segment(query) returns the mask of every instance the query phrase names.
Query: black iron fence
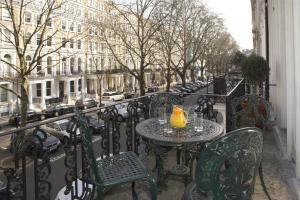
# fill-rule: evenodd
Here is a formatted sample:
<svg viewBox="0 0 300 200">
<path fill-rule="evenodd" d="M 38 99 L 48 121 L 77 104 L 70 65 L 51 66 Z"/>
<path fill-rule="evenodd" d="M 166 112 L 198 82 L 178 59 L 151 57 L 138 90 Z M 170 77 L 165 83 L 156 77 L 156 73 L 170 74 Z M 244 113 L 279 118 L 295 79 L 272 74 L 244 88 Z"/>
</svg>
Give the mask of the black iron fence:
<svg viewBox="0 0 300 200">
<path fill-rule="evenodd" d="M 52 130 L 51 127 L 59 122 L 76 116 L 72 113 L 42 121 L 29 124 L 25 127 L 0 132 L 0 138 L 14 138 L 12 144 L 14 153 L 10 153 L 6 150 L 7 156 L 6 160 L 2 160 L 0 179 L 6 183 L 5 198 L 0 196 L 3 199 L 17 199 L 40 200 L 54 199 L 58 193 L 63 195 L 68 194 L 74 199 L 86 199 L 92 188 L 88 183 L 79 181 L 85 178 L 88 169 L 84 160 L 81 156 L 81 150 L 80 135 L 72 134 L 69 135 L 60 131 Z M 211 94 L 206 94 L 206 88 L 201 92 L 190 94 L 180 94 L 156 93 L 102 107 L 97 107 L 81 111 L 86 115 L 96 115 L 103 123 L 103 128 L 98 135 L 93 136 L 94 147 L 97 156 L 100 158 L 117 154 L 126 151 L 133 151 L 139 154 L 143 151 L 140 145 L 142 141 L 135 131 L 136 125 L 142 120 L 149 118 L 151 115 L 150 101 L 157 95 L 161 95 L 165 96 L 172 95 L 182 100 L 184 108 L 191 108 L 196 112 L 201 112 L 204 117 L 215 121 L 230 130 L 230 116 L 229 105 L 232 98 L 245 94 L 245 86 L 243 80 L 235 80 L 230 86 L 233 89 L 223 95 Z M 55 136 L 59 141 L 59 146 L 53 154 L 52 147 L 45 147 L 47 140 L 45 135 Z M 125 106 L 125 110 L 120 111 L 120 105 Z"/>
</svg>

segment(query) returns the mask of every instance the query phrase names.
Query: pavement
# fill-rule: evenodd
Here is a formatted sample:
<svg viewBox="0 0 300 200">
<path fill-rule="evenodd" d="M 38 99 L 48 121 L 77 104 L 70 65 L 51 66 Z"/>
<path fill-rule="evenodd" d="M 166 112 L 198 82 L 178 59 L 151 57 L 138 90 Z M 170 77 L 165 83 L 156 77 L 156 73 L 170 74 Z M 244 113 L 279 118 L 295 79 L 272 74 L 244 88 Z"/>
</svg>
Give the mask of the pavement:
<svg viewBox="0 0 300 200">
<path fill-rule="evenodd" d="M 293 174 L 286 165 L 289 164 L 282 157 L 281 151 L 276 144 L 276 137 L 273 128 L 266 133 L 264 150 L 263 165 L 263 170 L 265 183 L 272 200 L 296 200 L 296 198 L 288 183 L 288 180 Z M 165 191 L 164 189 L 158 196 L 158 200 L 181 200 L 184 192 L 185 187 L 180 178 L 174 177 L 170 177 L 167 183 L 168 189 Z M 105 199 L 112 200 L 128 200 L 132 199 L 130 185 L 126 185 L 126 186 L 115 188 L 111 190 L 106 194 Z M 258 175 L 256 179 L 255 189 L 252 200 L 268 200 L 262 188 L 260 180 Z M 146 185 L 142 183 L 137 184 L 137 191 L 140 200 L 151 200 L 149 190 Z M 169 152 L 167 163 L 166 161 L 166 168 L 171 167 L 176 161 L 176 151 Z M 144 161 L 149 169 L 150 171 L 154 166 L 155 160 L 153 155 L 147 157 Z"/>
<path fill-rule="evenodd" d="M 0 131 L 1 129 L 1 128 L 8 125 L 9 117 L 0 117 Z"/>
</svg>

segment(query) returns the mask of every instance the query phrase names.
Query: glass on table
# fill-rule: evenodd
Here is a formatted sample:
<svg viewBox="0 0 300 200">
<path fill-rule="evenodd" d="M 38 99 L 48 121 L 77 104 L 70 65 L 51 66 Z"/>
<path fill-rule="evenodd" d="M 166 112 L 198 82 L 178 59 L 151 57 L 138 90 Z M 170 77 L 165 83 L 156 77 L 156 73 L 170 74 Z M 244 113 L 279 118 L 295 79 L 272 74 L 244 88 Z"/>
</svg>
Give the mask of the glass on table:
<svg viewBox="0 0 300 200">
<path fill-rule="evenodd" d="M 162 125 L 166 124 L 168 120 L 168 116 L 166 110 L 166 108 L 162 108 L 162 110 L 161 108 L 158 114 L 158 120 L 160 125 Z"/>
<path fill-rule="evenodd" d="M 203 125 L 203 114 L 201 113 L 199 113 L 199 118 L 198 115 L 196 112 L 193 114 L 193 125 L 194 129 L 196 132 L 200 132 L 204 130 Z"/>
<path fill-rule="evenodd" d="M 170 119 L 167 119 L 165 124 L 164 125 L 163 130 L 164 134 L 168 135 L 172 133 L 173 131 L 170 121 Z"/>
</svg>

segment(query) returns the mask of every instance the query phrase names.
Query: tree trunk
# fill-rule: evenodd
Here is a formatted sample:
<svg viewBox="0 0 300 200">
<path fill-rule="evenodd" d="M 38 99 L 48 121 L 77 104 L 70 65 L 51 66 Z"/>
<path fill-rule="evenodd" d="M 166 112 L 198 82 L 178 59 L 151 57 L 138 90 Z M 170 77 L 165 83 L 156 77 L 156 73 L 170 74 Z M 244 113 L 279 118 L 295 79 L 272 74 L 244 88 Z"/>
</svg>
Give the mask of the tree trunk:
<svg viewBox="0 0 300 200">
<path fill-rule="evenodd" d="M 21 82 L 21 100 L 20 98 L 21 104 L 21 117 L 20 126 L 22 127 L 26 126 L 27 118 L 28 102 L 28 94 L 29 84 L 27 79 L 25 78 L 23 78 Z M 17 152 L 24 139 L 25 135 L 25 131 L 21 131 L 23 132 L 13 133 L 11 137 L 11 141 L 10 150 L 12 153 Z"/>
<path fill-rule="evenodd" d="M 184 71 L 180 74 L 179 75 L 181 79 L 182 83 L 183 86 L 187 85 L 186 84 L 186 72 Z"/>
<path fill-rule="evenodd" d="M 140 96 L 144 96 L 145 94 L 145 81 L 144 74 L 141 74 L 141 76 L 139 80 L 140 94 Z"/>
<path fill-rule="evenodd" d="M 192 67 L 191 72 L 191 80 L 194 84 L 195 82 L 195 71 L 194 67 Z"/>
<path fill-rule="evenodd" d="M 21 84 L 21 123 L 20 125 L 21 127 L 26 126 L 27 118 L 28 103 L 29 103 L 28 99 L 28 95 L 29 85 L 28 80 L 25 78 L 23 78 Z"/>
<path fill-rule="evenodd" d="M 166 88 L 166 92 L 169 92 L 170 91 L 171 77 L 171 71 L 169 66 L 167 69 L 166 81 L 167 83 Z"/>
</svg>

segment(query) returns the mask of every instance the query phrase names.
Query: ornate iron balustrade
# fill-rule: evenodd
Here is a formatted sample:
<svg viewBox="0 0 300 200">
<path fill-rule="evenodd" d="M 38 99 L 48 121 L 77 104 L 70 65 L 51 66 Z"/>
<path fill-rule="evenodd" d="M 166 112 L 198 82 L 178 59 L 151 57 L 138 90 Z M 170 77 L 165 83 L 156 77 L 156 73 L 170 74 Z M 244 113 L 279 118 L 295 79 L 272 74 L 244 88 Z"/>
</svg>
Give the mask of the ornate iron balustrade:
<svg viewBox="0 0 300 200">
<path fill-rule="evenodd" d="M 76 135 L 76 130 L 69 137 L 59 132 L 54 131 L 50 133 L 60 139 L 62 146 L 58 148 L 59 156 L 50 154 L 49 150 L 43 149 L 43 140 L 38 133 L 43 130 L 45 125 L 61 120 L 68 119 L 75 117 L 74 113 L 69 114 L 29 124 L 26 127 L 0 132 L 0 138 L 13 136 L 14 139 L 12 145 L 14 153 L 13 167 L 2 168 L 3 172 L 7 179 L 7 190 L 9 199 L 28 199 L 32 200 L 49 199 L 54 199 L 59 189 L 66 185 L 66 193 L 71 193 L 71 199 L 87 199 L 87 196 L 92 193 L 93 189 L 87 182 L 87 167 L 86 160 L 81 155 L 81 145 L 80 140 Z M 81 111 L 86 115 L 93 114 L 97 114 L 104 122 L 104 130 L 100 136 L 95 136 L 94 140 L 99 139 L 100 145 L 97 145 L 99 157 L 104 157 L 117 154 L 123 151 L 133 151 L 139 154 L 142 152 L 141 143 L 141 138 L 136 134 L 135 129 L 136 125 L 142 120 L 150 117 L 150 103 L 152 98 L 159 93 L 156 93 L 128 100 L 108 106 L 93 108 Z M 204 113 L 206 118 L 215 120 L 215 109 L 219 106 L 223 106 L 225 109 L 226 120 L 230 119 L 226 109 L 226 105 L 231 98 L 243 94 L 243 80 L 240 80 L 230 93 L 226 95 L 217 95 L 194 93 L 196 94 L 175 94 L 180 96 L 184 103 L 191 104 L 195 111 Z M 124 122 L 120 122 L 118 116 L 120 114 L 117 109 L 118 105 L 126 102 L 128 115 Z M 80 185 L 84 193 L 80 193 L 78 189 Z M 211 102 L 212 106 L 207 106 L 207 102 Z M 160 93 L 158 94 L 168 95 L 168 93 Z M 63 176 L 66 181 L 61 181 Z M 81 184 L 80 179 L 85 181 Z M 221 123 L 227 125 L 226 121 Z M 210 112 L 212 108 L 213 113 Z"/>
</svg>

